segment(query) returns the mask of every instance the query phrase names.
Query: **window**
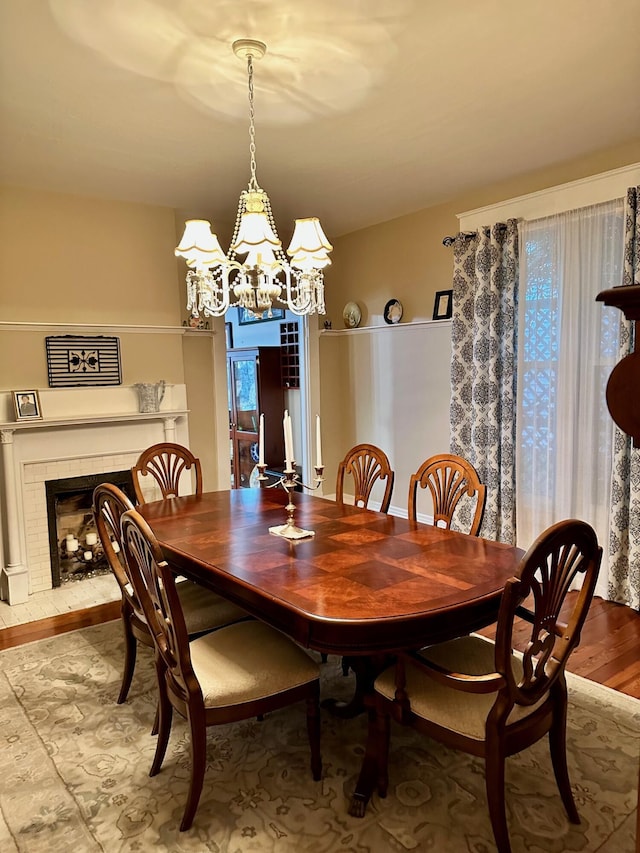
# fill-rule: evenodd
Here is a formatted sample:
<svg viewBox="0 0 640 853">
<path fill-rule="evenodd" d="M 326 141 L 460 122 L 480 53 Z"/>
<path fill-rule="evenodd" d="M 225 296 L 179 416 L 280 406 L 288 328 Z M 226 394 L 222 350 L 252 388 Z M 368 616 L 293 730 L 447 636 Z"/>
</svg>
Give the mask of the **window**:
<svg viewBox="0 0 640 853">
<path fill-rule="evenodd" d="M 540 531 L 561 518 L 580 517 L 594 526 L 602 543 L 608 537 L 608 513 L 613 427 L 605 402 L 606 383 L 617 358 L 620 312 L 594 301 L 599 291 L 621 284 L 623 253 L 623 201 L 619 200 L 524 223 L 520 227 L 520 292 L 519 315 L 517 505 L 518 544 L 526 548 Z"/>
</svg>

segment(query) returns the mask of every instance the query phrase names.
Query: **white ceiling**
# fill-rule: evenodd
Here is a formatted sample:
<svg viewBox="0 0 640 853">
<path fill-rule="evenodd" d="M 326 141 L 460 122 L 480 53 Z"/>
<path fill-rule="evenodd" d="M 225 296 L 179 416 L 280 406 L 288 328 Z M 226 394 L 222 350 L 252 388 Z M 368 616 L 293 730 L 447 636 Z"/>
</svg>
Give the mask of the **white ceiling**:
<svg viewBox="0 0 640 853">
<path fill-rule="evenodd" d="M 640 138 L 639 0 L 385 0 L 0 0 L 0 178 L 6 182 L 66 192 L 171 206 L 190 216 L 209 216 L 224 236 L 249 178 L 247 68 L 230 50 L 233 39 L 250 36 L 267 42 L 269 52 L 254 68 L 258 181 L 269 194 L 284 239 L 294 218 L 318 214 L 330 238 L 447 200 L 464 191 Z"/>
</svg>

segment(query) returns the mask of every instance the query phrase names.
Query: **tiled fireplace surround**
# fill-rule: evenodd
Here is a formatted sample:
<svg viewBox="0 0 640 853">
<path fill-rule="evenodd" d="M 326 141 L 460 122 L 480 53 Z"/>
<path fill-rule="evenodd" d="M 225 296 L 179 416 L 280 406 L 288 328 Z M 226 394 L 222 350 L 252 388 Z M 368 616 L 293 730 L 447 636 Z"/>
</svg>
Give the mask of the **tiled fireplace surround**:
<svg viewBox="0 0 640 853">
<path fill-rule="evenodd" d="M 29 594 L 52 588 L 51 567 L 49 549 L 45 481 L 125 470 L 132 466 L 144 448 L 161 441 L 176 441 L 188 445 L 188 435 L 185 385 L 168 386 L 159 413 L 139 415 L 137 395 L 133 387 L 51 390 L 39 391 L 43 420 L 14 422 L 11 413 L 11 394 L 0 391 L 0 442 L 2 473 L 1 525 L 0 552 L 1 557 L 0 596 L 11 604 L 25 603 Z"/>
</svg>

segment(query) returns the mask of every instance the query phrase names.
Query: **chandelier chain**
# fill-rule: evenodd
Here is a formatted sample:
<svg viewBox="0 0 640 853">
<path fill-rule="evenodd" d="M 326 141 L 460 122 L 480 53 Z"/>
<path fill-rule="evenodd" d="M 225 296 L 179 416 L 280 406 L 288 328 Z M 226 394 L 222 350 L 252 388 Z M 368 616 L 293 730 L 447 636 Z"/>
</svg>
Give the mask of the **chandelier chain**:
<svg viewBox="0 0 640 853">
<path fill-rule="evenodd" d="M 254 102 L 253 65 L 252 55 L 247 56 L 248 82 L 249 112 L 250 125 L 249 132 L 250 145 L 249 143 L 251 177 L 249 183 L 249 190 L 254 191 L 259 189 L 256 174 L 256 147 L 255 143 Z"/>
</svg>

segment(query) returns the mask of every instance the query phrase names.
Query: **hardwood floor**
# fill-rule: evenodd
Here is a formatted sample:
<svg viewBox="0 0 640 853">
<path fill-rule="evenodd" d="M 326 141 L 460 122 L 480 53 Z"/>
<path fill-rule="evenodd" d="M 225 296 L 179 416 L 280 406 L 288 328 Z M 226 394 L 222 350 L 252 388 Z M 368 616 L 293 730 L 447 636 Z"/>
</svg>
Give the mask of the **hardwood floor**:
<svg viewBox="0 0 640 853">
<path fill-rule="evenodd" d="M 593 602 L 582 635 L 581 644 L 571 656 L 568 669 L 573 673 L 640 699 L 640 614 L 630 608 L 596 598 Z M 117 601 L 0 630 L 0 650 L 118 618 L 121 604 Z M 482 632 L 490 637 L 491 629 Z"/>
<path fill-rule="evenodd" d="M 14 626 L 6 627 L 0 630 L 0 650 L 5 649 L 38 640 L 119 618 L 121 605 L 119 600 L 103 604 Z"/>
</svg>

